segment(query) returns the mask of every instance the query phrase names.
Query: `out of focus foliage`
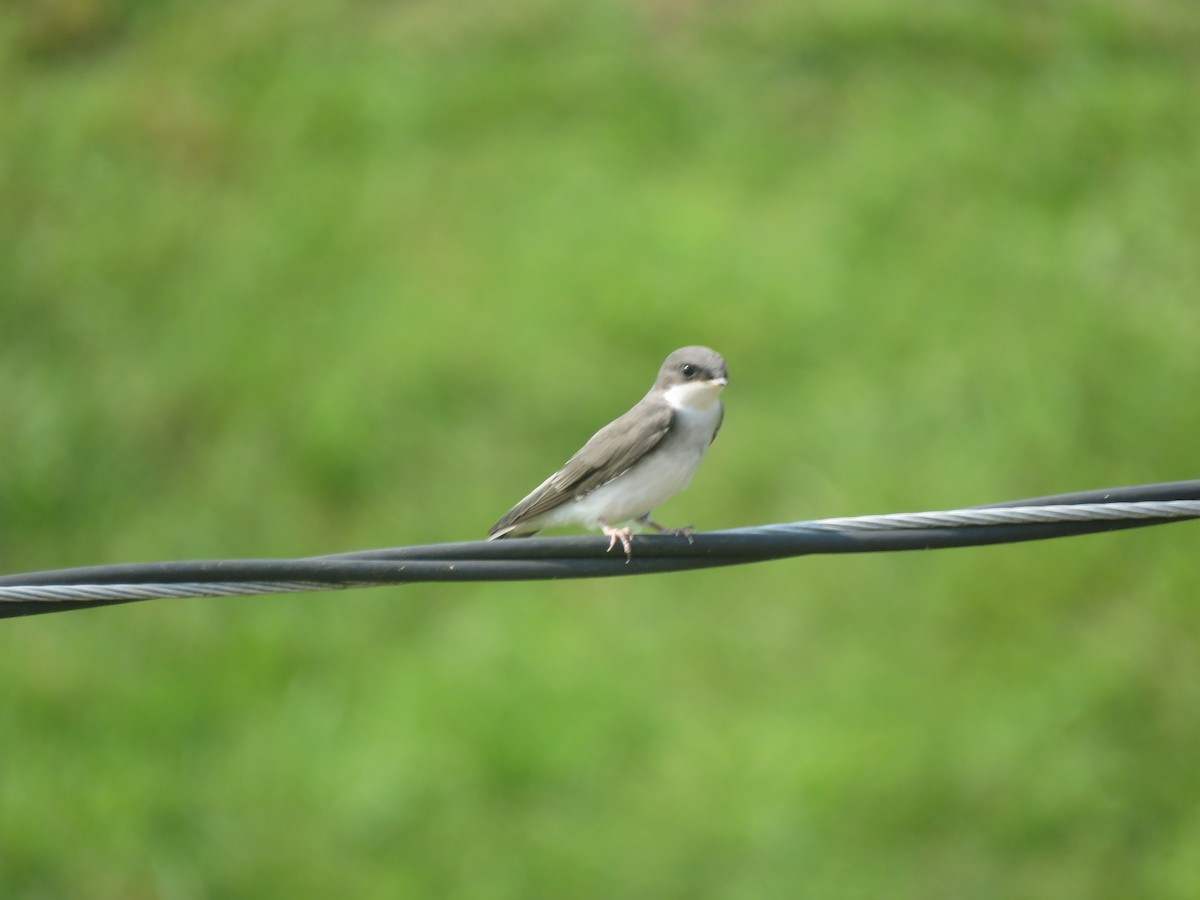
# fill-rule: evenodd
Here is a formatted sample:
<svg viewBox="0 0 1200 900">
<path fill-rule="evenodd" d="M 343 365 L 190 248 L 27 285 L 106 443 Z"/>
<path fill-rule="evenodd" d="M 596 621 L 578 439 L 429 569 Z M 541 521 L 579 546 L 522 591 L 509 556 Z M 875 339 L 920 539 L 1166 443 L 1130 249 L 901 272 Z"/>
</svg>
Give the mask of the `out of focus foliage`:
<svg viewBox="0 0 1200 900">
<path fill-rule="evenodd" d="M 173 558 L 295 555 L 473 537 L 646 389 L 663 355 L 688 342 L 718 347 L 730 365 L 726 426 L 691 488 L 658 512 L 702 528 L 979 503 L 1058 491 L 1195 476 L 1200 420 L 1200 18 L 1191 2 L 930 3 L 641 0 L 637 3 L 25 0 L 0 11 L 0 571 Z M 718 572 L 599 582 L 406 588 L 285 598 L 162 602 L 0 623 L 0 895 L 17 898 L 242 897 L 1195 897 L 1200 891 L 1200 617 L 1193 524 L 1035 545 L 867 558 L 815 558 Z"/>
</svg>

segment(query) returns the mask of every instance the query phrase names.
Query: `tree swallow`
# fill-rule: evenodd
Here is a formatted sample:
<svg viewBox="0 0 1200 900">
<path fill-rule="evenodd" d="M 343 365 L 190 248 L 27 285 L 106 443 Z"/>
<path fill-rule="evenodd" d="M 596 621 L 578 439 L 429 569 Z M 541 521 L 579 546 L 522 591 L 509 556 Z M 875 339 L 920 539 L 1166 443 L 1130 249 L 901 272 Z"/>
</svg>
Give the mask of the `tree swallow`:
<svg viewBox="0 0 1200 900">
<path fill-rule="evenodd" d="M 724 414 L 719 395 L 728 382 L 725 360 L 715 351 L 700 345 L 677 349 L 666 358 L 650 391 L 630 410 L 598 431 L 557 471 L 500 518 L 489 531 L 488 540 L 531 535 L 545 528 L 573 524 L 600 528 L 610 539 L 609 552 L 619 543 L 631 559 L 631 527 L 615 527 L 632 519 L 661 533 L 690 535 L 692 527 L 670 530 L 649 519 L 654 507 L 686 487 L 720 428 Z"/>
</svg>

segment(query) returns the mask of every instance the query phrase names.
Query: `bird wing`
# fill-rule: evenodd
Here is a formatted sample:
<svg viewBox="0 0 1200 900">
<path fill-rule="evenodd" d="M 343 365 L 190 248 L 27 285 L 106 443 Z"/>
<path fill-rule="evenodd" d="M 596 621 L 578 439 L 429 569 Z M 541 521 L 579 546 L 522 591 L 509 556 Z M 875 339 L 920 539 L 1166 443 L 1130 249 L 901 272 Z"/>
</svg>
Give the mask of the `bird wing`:
<svg viewBox="0 0 1200 900">
<path fill-rule="evenodd" d="M 489 537 L 501 537 L 522 525 L 613 480 L 658 446 L 670 431 L 673 415 L 671 407 L 664 401 L 644 401 L 600 430 L 556 472 L 497 521 L 489 531 Z"/>
</svg>

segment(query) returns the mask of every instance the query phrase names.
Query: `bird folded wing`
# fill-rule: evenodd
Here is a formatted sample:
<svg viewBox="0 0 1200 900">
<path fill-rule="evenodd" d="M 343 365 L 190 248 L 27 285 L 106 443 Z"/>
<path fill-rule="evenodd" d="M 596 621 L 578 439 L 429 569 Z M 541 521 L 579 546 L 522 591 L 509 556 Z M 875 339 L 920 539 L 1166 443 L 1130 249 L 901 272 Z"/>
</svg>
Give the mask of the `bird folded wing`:
<svg viewBox="0 0 1200 900">
<path fill-rule="evenodd" d="M 494 525 L 489 534 L 496 534 L 542 515 L 615 479 L 660 444 L 669 432 L 672 420 L 672 409 L 665 403 L 654 403 L 635 407 L 597 432 L 564 466 L 521 501 Z"/>
</svg>

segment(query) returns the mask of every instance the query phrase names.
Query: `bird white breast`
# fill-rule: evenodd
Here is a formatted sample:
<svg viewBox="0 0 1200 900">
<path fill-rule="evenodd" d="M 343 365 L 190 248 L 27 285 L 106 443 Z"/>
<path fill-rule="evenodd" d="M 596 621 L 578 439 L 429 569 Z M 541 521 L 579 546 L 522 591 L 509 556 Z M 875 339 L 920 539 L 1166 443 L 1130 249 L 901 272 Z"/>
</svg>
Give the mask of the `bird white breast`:
<svg viewBox="0 0 1200 900">
<path fill-rule="evenodd" d="M 667 391 L 667 401 L 676 409 L 672 429 L 661 445 L 620 476 L 573 502 L 566 504 L 547 514 L 542 527 L 573 524 L 595 527 L 600 520 L 612 525 L 647 514 L 656 506 L 685 488 L 701 462 L 721 419 L 721 408 L 717 400 L 720 387 L 712 386 L 706 391 L 681 392 L 672 397 L 673 388 Z M 694 388 L 698 385 L 683 385 L 679 388 Z"/>
</svg>

